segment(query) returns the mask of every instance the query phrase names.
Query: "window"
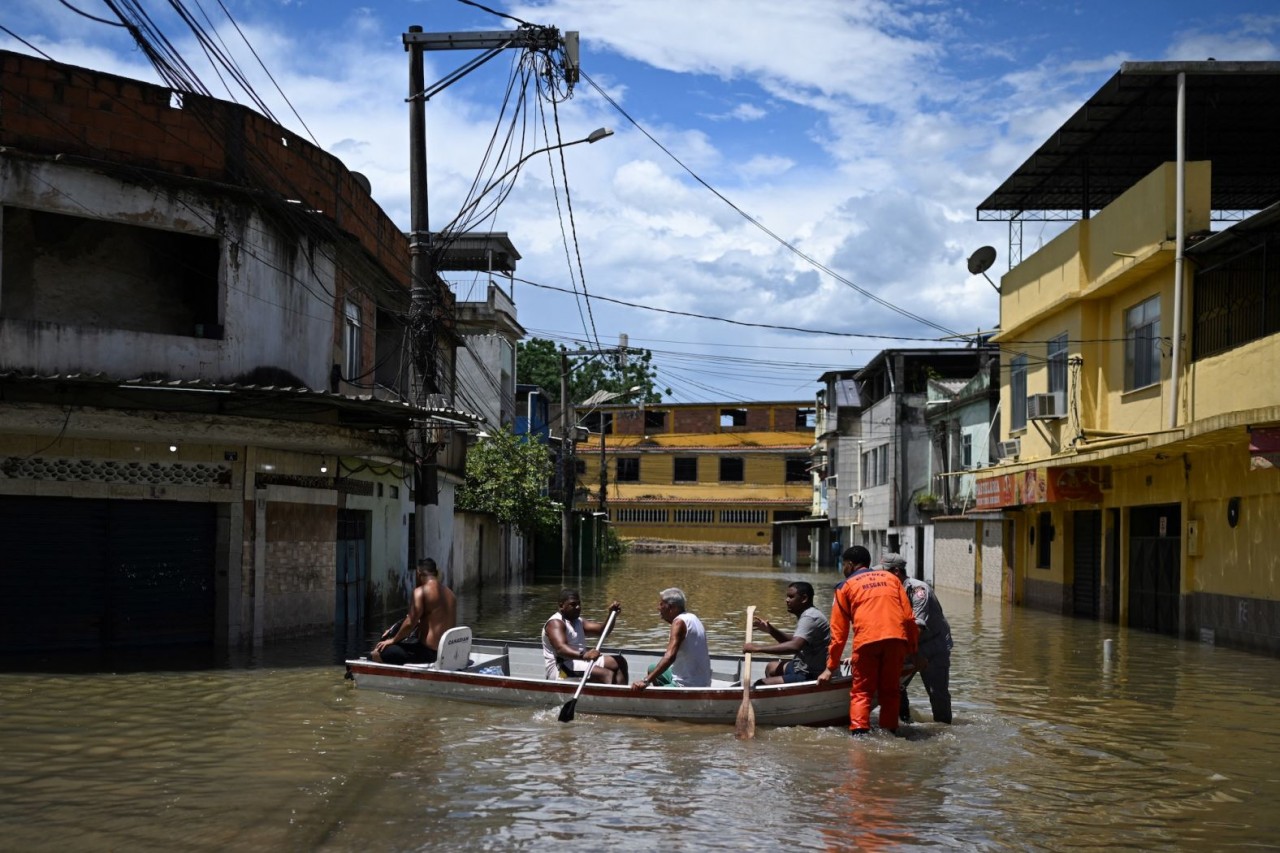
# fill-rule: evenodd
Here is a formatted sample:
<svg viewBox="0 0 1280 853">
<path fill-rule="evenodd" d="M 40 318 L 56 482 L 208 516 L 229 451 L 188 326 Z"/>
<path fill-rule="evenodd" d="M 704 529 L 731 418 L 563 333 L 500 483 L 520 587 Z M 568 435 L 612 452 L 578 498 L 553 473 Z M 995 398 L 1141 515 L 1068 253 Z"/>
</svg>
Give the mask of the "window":
<svg viewBox="0 0 1280 853">
<path fill-rule="evenodd" d="M 759 525 L 768 523 L 768 511 L 757 509 L 742 509 L 738 510 L 720 510 L 720 520 L 722 524 L 750 524 Z"/>
<path fill-rule="evenodd" d="M 1161 350 L 1160 331 L 1160 300 L 1157 294 L 1125 312 L 1125 390 L 1132 390 L 1159 383 Z"/>
<path fill-rule="evenodd" d="M 1027 417 L 1027 355 L 1019 354 L 1011 359 L 1009 378 L 1011 402 L 1010 425 L 1010 431 L 1026 429 Z"/>
<path fill-rule="evenodd" d="M 973 433 L 963 433 L 961 436 L 961 465 L 963 469 L 969 469 L 973 467 Z"/>
<path fill-rule="evenodd" d="M 887 472 L 888 448 L 886 444 L 862 453 L 862 467 L 861 476 L 863 489 L 874 487 L 887 483 Z"/>
<path fill-rule="evenodd" d="M 697 457 L 675 457 L 674 464 L 673 482 L 697 482 Z"/>
<path fill-rule="evenodd" d="M 1051 558 L 1051 546 L 1054 536 L 1054 531 L 1051 512 L 1040 512 L 1035 530 L 1037 558 L 1037 568 L 1050 568 Z"/>
<path fill-rule="evenodd" d="M 0 264 L 4 272 L 4 314 L 5 318 L 101 329 L 109 329 L 221 340 L 225 334 L 219 320 L 221 247 L 218 239 L 141 226 L 6 206 L 0 218 Z"/>
<path fill-rule="evenodd" d="M 1067 334 L 1063 333 L 1049 341 L 1047 349 L 1048 381 L 1048 392 L 1065 392 L 1067 385 Z"/>
<path fill-rule="evenodd" d="M 646 523 L 665 524 L 668 520 L 668 511 L 664 509 L 644 508 L 621 508 L 616 510 L 616 521 L 620 523 Z"/>
<path fill-rule="evenodd" d="M 663 411 L 654 411 L 646 410 L 644 413 L 644 427 L 646 432 L 653 431 L 666 431 L 666 424 L 667 412 Z"/>
<path fill-rule="evenodd" d="M 719 460 L 720 475 L 719 478 L 721 482 L 744 482 L 744 460 L 740 457 L 724 457 Z"/>
<path fill-rule="evenodd" d="M 812 408 L 801 408 L 796 410 L 796 417 L 795 428 L 799 430 L 808 429 L 814 429 L 816 422 L 816 409 Z"/>
<path fill-rule="evenodd" d="M 613 414 L 603 412 L 596 410 L 589 413 L 582 417 L 580 424 L 591 432 L 598 434 L 602 431 L 607 434 L 612 434 L 614 431 L 613 427 L 614 423 Z"/>
<path fill-rule="evenodd" d="M 720 412 L 720 428 L 742 427 L 746 426 L 747 418 L 747 409 L 722 409 Z"/>
<path fill-rule="evenodd" d="M 785 461 L 785 482 L 811 482 L 811 476 L 809 472 L 809 458 L 802 456 L 788 456 Z"/>
<path fill-rule="evenodd" d="M 576 458 L 572 461 L 574 462 L 574 468 L 576 475 L 581 476 L 585 475 L 586 471 L 586 463 L 584 459 L 580 458 Z"/>
<path fill-rule="evenodd" d="M 712 524 L 714 521 L 714 510 L 710 509 L 676 509 L 674 512 L 674 523 L 701 524 Z"/>
<path fill-rule="evenodd" d="M 345 351 L 344 372 L 343 378 L 349 382 L 356 382 L 362 375 L 360 352 L 361 331 L 360 324 L 360 309 L 358 305 L 348 300 L 345 305 L 344 346 Z"/>
<path fill-rule="evenodd" d="M 1245 252 L 1196 272 L 1193 305 L 1192 359 L 1197 360 L 1211 356 L 1260 338 L 1280 333 L 1280 241 L 1273 236 L 1249 241 L 1255 244 Z"/>
<path fill-rule="evenodd" d="M 616 460 L 616 469 L 615 480 L 618 482 L 638 482 L 640 479 L 640 461 L 639 457 L 618 457 Z"/>
</svg>

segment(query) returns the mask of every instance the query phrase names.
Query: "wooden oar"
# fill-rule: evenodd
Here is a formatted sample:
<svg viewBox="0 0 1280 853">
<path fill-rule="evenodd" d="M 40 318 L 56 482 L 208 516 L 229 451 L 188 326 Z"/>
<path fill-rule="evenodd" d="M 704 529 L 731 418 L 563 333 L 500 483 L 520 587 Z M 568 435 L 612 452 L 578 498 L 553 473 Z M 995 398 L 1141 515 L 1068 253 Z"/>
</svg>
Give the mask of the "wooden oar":
<svg viewBox="0 0 1280 853">
<path fill-rule="evenodd" d="M 735 734 L 738 739 L 749 739 L 754 737 L 755 731 L 755 712 L 750 698 L 751 676 L 751 653 L 747 652 L 744 656 L 742 674 L 743 696 L 736 720 L 736 729 Z M 756 608 L 753 604 L 747 608 L 745 641 L 748 645 L 752 641 L 753 621 Z"/>
<path fill-rule="evenodd" d="M 580 695 L 588 680 L 596 662 L 597 658 L 591 661 L 572 699 L 563 706 L 559 715 L 559 722 L 569 722 L 573 720 L 577 702 Z M 596 651 L 599 652 L 613 624 L 617 613 L 616 609 L 611 611 L 596 647 Z"/>
</svg>

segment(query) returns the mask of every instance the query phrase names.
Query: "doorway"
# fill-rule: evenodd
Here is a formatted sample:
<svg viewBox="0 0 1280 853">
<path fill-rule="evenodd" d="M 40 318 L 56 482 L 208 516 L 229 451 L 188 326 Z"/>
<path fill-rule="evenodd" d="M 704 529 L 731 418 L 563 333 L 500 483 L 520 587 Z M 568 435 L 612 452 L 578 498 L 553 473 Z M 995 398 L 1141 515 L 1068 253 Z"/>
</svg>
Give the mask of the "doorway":
<svg viewBox="0 0 1280 853">
<path fill-rule="evenodd" d="M 1132 507 L 1129 512 L 1129 587 L 1128 604 L 1129 626 L 1175 636 L 1179 630 L 1181 508 L 1179 504 Z"/>
</svg>

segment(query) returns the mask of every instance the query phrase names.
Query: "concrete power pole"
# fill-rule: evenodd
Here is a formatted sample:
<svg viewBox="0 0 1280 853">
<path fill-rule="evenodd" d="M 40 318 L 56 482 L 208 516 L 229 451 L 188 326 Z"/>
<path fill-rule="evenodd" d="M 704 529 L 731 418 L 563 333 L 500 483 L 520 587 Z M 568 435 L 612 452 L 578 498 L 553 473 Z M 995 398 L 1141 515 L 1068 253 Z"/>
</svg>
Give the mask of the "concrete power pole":
<svg viewBox="0 0 1280 853">
<path fill-rule="evenodd" d="M 437 365 L 442 305 L 438 297 L 435 253 L 428 218 L 428 185 L 425 107 L 426 101 L 506 49 L 528 49 L 547 53 L 562 50 L 565 82 L 571 87 L 579 80 L 579 33 L 561 32 L 554 27 L 527 27 L 511 31 L 424 33 L 421 26 L 411 26 L 401 40 L 410 57 L 408 104 L 410 124 L 410 199 L 411 213 L 410 256 L 411 288 L 410 325 L 412 361 L 421 383 L 417 403 L 427 409 L 430 396 L 442 394 Z M 409 555 L 411 561 L 428 553 L 428 507 L 438 503 L 434 428 L 424 424 L 419 428 L 415 459 L 415 529 L 418 555 Z M 481 50 L 486 52 L 428 88 L 425 84 L 424 52 L 428 50 Z"/>
<path fill-rule="evenodd" d="M 573 445 L 576 428 L 572 402 L 569 393 L 569 361 L 567 351 L 562 346 L 560 356 L 560 393 L 562 428 L 560 456 L 564 503 L 562 509 L 561 539 L 562 551 L 562 573 L 567 576 L 572 570 L 572 518 L 574 499 L 576 488 L 576 472 L 573 459 Z"/>
</svg>

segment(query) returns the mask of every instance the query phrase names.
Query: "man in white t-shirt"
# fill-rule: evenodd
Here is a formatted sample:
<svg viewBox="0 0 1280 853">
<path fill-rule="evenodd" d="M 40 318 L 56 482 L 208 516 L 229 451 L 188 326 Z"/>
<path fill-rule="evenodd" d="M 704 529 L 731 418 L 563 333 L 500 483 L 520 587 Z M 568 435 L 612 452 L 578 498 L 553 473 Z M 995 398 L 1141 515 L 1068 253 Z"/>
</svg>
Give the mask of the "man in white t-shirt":
<svg viewBox="0 0 1280 853">
<path fill-rule="evenodd" d="M 657 663 L 651 667 L 645 678 L 632 684 L 634 690 L 643 690 L 651 685 L 689 687 L 709 687 L 711 683 L 711 666 L 705 630 L 697 616 L 688 612 L 685 594 L 679 588 L 669 588 L 660 593 L 658 611 L 663 620 L 671 625 L 667 649 Z"/>
</svg>

